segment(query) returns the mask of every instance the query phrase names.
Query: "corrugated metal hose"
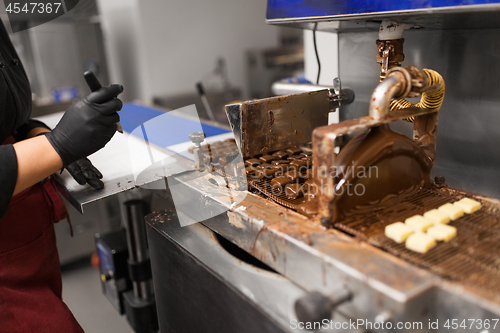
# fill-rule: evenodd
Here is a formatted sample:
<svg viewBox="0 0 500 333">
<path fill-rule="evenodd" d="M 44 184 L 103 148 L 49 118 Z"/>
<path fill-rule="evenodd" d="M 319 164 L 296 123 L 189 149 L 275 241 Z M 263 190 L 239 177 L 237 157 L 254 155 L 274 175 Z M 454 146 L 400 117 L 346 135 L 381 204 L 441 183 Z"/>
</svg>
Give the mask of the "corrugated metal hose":
<svg viewBox="0 0 500 333">
<path fill-rule="evenodd" d="M 391 111 L 396 110 L 412 107 L 416 107 L 426 109 L 435 109 L 439 110 L 441 107 L 444 99 L 445 91 L 445 82 L 442 76 L 437 72 L 433 70 L 429 69 L 423 69 L 427 76 L 429 81 L 429 86 L 438 85 L 440 86 L 439 90 L 431 92 L 424 92 L 421 97 L 420 102 L 416 104 L 411 103 L 404 99 L 392 100 L 389 107 Z M 410 122 L 414 122 L 414 117 L 410 117 L 403 120 Z"/>
</svg>

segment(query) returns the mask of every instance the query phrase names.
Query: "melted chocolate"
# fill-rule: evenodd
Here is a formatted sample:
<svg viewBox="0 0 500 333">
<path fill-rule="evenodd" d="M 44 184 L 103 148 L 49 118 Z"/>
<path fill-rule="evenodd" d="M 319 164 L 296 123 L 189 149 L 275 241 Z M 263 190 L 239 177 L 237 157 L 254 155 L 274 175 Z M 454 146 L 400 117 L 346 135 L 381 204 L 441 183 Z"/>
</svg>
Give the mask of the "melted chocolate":
<svg viewBox="0 0 500 333">
<path fill-rule="evenodd" d="M 255 158 L 252 158 L 247 160 L 246 159 L 245 164 L 248 166 L 256 166 L 262 164 L 262 161 L 259 160 Z"/>
<path fill-rule="evenodd" d="M 298 147 L 292 147 L 288 149 L 287 148 L 287 153 L 290 155 L 294 155 L 302 153 L 302 150 Z"/>
<path fill-rule="evenodd" d="M 299 180 L 300 180 L 301 176 L 299 172 L 296 170 L 290 170 L 284 174 L 290 181 L 291 182 L 295 182 Z"/>
<path fill-rule="evenodd" d="M 300 160 L 292 160 L 289 165 L 290 169 L 304 171 L 309 167 L 307 163 L 307 162 Z"/>
<path fill-rule="evenodd" d="M 316 200 L 310 200 L 298 205 L 297 210 L 300 213 L 309 217 L 312 217 L 317 214 L 318 210 L 318 201 Z"/>
<path fill-rule="evenodd" d="M 304 195 L 304 191 L 301 184 L 296 183 L 294 184 L 290 184 L 286 186 L 285 192 L 286 196 L 290 199 L 295 199 L 300 198 Z"/>
<path fill-rule="evenodd" d="M 280 177 L 277 177 L 271 180 L 271 184 L 273 193 L 277 195 L 278 195 L 283 192 L 283 190 L 284 186 L 285 186 L 291 182 L 291 180 L 287 177 L 282 177 L 284 176 Z"/>
<path fill-rule="evenodd" d="M 270 162 L 278 159 L 279 158 L 274 156 L 268 155 L 264 155 L 259 158 L 262 162 L 266 163 L 270 163 Z"/>
<path fill-rule="evenodd" d="M 288 165 L 286 164 L 280 164 L 276 165 L 273 165 L 272 167 L 275 173 L 276 174 L 281 176 L 285 174 L 288 170 Z"/>
<path fill-rule="evenodd" d="M 312 157 L 310 156 L 306 157 L 301 158 L 301 160 L 306 162 L 308 165 L 312 166 Z"/>
<path fill-rule="evenodd" d="M 319 193 L 319 188 L 316 183 L 315 183 L 313 179 L 311 179 L 306 181 L 305 181 L 303 185 L 306 192 L 311 193 L 309 192 L 317 194 Z"/>
<path fill-rule="evenodd" d="M 251 181 L 256 180 L 260 180 L 264 178 L 264 175 L 261 170 L 255 170 L 248 173 L 247 174 L 247 179 Z"/>
<path fill-rule="evenodd" d="M 258 170 L 256 167 L 252 166 L 249 166 L 245 167 L 245 171 L 247 175 L 248 174 Z"/>
<path fill-rule="evenodd" d="M 261 171 L 263 175 L 267 178 L 269 178 L 275 175 L 276 171 L 270 166 L 269 167 L 263 168 Z"/>
<path fill-rule="evenodd" d="M 270 168 L 272 167 L 270 164 L 266 163 L 262 163 L 262 164 L 256 166 L 257 168 L 263 170 L 261 169 Z"/>
<path fill-rule="evenodd" d="M 302 172 L 302 177 L 306 179 L 311 179 L 312 181 L 313 177 L 313 169 L 308 169 L 304 172 Z"/>
<path fill-rule="evenodd" d="M 284 159 L 288 157 L 290 155 L 285 151 L 278 151 L 274 153 L 273 152 L 272 156 L 276 157 L 281 160 L 282 159 Z"/>
<path fill-rule="evenodd" d="M 305 201 L 317 200 L 318 196 L 318 195 L 312 192 L 306 192 L 304 195 Z"/>
<path fill-rule="evenodd" d="M 392 131 L 387 124 L 371 128 L 352 139 L 341 151 L 336 157 L 335 197 L 333 203 L 333 221 L 337 221 L 343 218 L 346 212 L 354 209 L 358 206 L 363 205 L 380 200 L 388 195 L 400 193 L 412 187 L 430 187 L 430 172 L 432 164 L 422 149 L 414 141 L 399 133 Z"/>
<path fill-rule="evenodd" d="M 272 161 L 271 164 L 273 165 L 288 164 L 291 162 L 287 160 L 274 160 L 276 161 Z"/>
</svg>

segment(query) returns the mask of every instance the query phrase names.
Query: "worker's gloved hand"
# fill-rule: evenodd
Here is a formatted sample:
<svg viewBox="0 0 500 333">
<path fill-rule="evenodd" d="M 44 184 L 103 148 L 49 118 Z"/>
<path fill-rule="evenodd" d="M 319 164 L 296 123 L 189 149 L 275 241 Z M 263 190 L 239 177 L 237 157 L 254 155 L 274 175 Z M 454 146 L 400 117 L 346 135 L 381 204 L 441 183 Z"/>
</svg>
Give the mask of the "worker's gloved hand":
<svg viewBox="0 0 500 333">
<path fill-rule="evenodd" d="M 87 183 L 94 188 L 99 189 L 104 188 L 104 183 L 100 180 L 103 176 L 102 175 L 97 168 L 96 169 L 88 158 L 83 158 L 68 165 L 66 168 L 72 176 L 80 185 L 84 185 Z"/>
<path fill-rule="evenodd" d="M 123 86 L 119 85 L 110 85 L 99 89 L 73 105 L 67 110 L 58 124 L 51 132 L 45 135 L 62 160 L 65 168 L 74 162 L 82 159 L 104 147 L 112 137 L 116 131 L 117 127 L 116 123 L 119 122 L 119 116 L 117 112 L 122 109 L 122 102 L 116 98 L 123 90 Z"/>
</svg>

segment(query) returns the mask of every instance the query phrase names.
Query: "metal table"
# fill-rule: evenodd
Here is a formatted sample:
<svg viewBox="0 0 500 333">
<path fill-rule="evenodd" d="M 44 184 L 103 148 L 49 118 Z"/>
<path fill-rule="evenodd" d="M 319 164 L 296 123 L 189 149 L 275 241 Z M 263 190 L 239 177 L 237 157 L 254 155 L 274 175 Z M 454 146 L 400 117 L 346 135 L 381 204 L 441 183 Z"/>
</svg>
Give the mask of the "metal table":
<svg viewBox="0 0 500 333">
<path fill-rule="evenodd" d="M 361 242 L 334 229 L 327 229 L 303 216 L 246 191 L 239 192 L 215 185 L 210 174 L 199 175 L 185 174 L 170 177 L 168 184 L 173 195 L 172 185 L 175 186 L 175 197 L 184 196 L 186 202 L 190 202 L 190 209 L 186 210 L 187 206 L 174 207 L 196 221 L 209 228 L 254 256 L 308 292 L 318 291 L 325 295 L 335 294 L 341 288 L 350 289 L 353 299 L 340 305 L 335 312 L 351 318 L 374 322 L 423 322 L 423 331 L 430 331 L 426 326 L 429 320 L 463 319 L 472 318 L 498 318 L 500 314 L 500 302 L 497 295 L 489 294 L 445 280 L 425 270 L 419 268 L 366 243 Z M 158 213 L 150 219 L 157 225 L 178 222 L 169 220 L 166 213 Z M 199 219 L 207 216 L 207 211 L 212 211 L 212 217 L 204 220 Z"/>
<path fill-rule="evenodd" d="M 64 188 L 63 196 L 82 214 L 85 206 L 92 202 L 126 191 L 139 187 L 154 189 L 165 189 L 164 178 L 176 174 L 193 170 L 194 165 L 186 148 L 193 145 L 188 139 L 189 131 L 196 129 L 202 130 L 207 126 L 211 128 L 220 128 L 225 134 L 214 135 L 207 137 L 206 141 L 211 142 L 225 139 L 234 136 L 224 126 L 203 122 L 198 126 L 192 124 L 200 121 L 196 117 L 196 109 L 184 110 L 185 108 L 169 112 L 137 103 L 126 103 L 120 113 L 125 132 L 122 134 L 116 133 L 111 140 L 104 148 L 88 157 L 103 176 L 104 189 L 96 190 L 88 185 L 82 186 L 77 183 L 65 169 L 61 174 L 56 174 L 57 180 Z M 60 112 L 49 115 L 36 118 L 54 128 L 65 112 Z M 180 124 L 175 133 L 163 132 L 161 127 L 173 120 L 178 120 Z M 168 146 L 160 146 L 153 140 L 144 140 L 143 131 L 138 124 L 146 127 L 147 133 L 156 136 L 160 144 L 167 142 Z M 161 116 L 152 119 L 146 113 L 157 112 Z M 168 118 L 163 118 L 164 113 Z"/>
</svg>

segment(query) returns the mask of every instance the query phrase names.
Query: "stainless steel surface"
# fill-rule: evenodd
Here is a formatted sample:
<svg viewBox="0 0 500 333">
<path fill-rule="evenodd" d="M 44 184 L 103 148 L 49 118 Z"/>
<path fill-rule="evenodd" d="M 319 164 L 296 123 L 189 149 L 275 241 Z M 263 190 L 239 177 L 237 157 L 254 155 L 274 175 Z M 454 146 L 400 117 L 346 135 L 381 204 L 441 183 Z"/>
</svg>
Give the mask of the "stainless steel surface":
<svg viewBox="0 0 500 333">
<path fill-rule="evenodd" d="M 340 105 L 344 105 L 352 103 L 354 99 L 354 92 L 348 88 L 342 89 L 340 79 L 338 77 L 333 80 L 333 86 L 326 86 L 310 84 L 292 83 L 281 81 L 273 83 L 272 90 L 275 95 L 286 95 L 302 93 L 307 92 L 312 92 L 321 90 L 328 89 L 329 93 L 329 98 L 332 103 L 333 104 L 329 107 L 336 112 Z"/>
<path fill-rule="evenodd" d="M 229 105 L 226 106 L 226 113 L 237 144 L 244 158 L 260 154 L 310 142 L 312 131 L 315 127 L 328 125 L 328 114 L 331 109 L 328 90 L 311 92 L 275 97 Z"/>
<path fill-rule="evenodd" d="M 318 291 L 326 295 L 334 292 L 339 286 L 344 285 L 353 292 L 353 300 L 340 306 L 337 310 L 351 318 L 362 318 L 373 321 L 384 313 L 389 313 L 393 323 L 400 321 L 418 321 L 426 323 L 430 320 L 454 318 L 466 319 L 468 314 L 473 313 L 478 318 L 498 318 L 500 314 L 500 303 L 497 295 L 481 292 L 465 286 L 447 281 L 367 244 L 358 241 L 336 230 L 325 229 L 305 217 L 249 193 L 236 193 L 230 198 L 208 181 L 208 177 L 200 177 L 194 182 L 186 175 L 174 177 L 185 187 L 185 195 L 193 202 L 198 202 L 188 214 L 196 216 L 196 209 L 229 209 L 228 214 L 222 214 L 201 223 L 220 234 L 267 264 L 307 291 Z M 239 199 L 241 204 L 230 206 L 233 199 Z M 422 332 L 431 331 L 424 326 Z"/>
<path fill-rule="evenodd" d="M 285 95 L 299 93 L 309 92 L 327 89 L 331 89 L 333 87 L 311 84 L 290 83 L 288 82 L 279 81 L 272 84 L 272 92 L 276 95 Z"/>
<path fill-rule="evenodd" d="M 147 213 L 147 203 L 142 200 L 133 200 L 125 202 L 126 215 L 125 218 L 127 235 L 127 239 L 129 255 L 129 260 L 135 264 L 139 264 L 149 259 L 149 253 L 146 232 L 145 228 L 144 217 Z M 132 281 L 134 294 L 138 298 L 149 300 L 153 296 L 152 283 L 151 279 L 144 281 Z"/>
<path fill-rule="evenodd" d="M 437 138 L 437 152 L 432 174 L 444 176 L 448 184 L 453 187 L 486 195 L 500 198 L 500 177 L 498 177 L 498 166 L 500 162 L 500 151 L 498 147 L 500 136 L 497 126 L 500 122 L 500 114 L 497 109 L 500 104 L 500 82 L 497 77 L 500 72 L 499 52 L 500 48 L 500 30 L 410 31 L 404 32 L 405 44 L 405 59 L 401 66 L 413 65 L 423 68 L 432 68 L 441 74 L 446 82 L 446 96 L 439 115 L 439 134 Z M 356 100 L 351 104 L 341 108 L 340 116 L 341 120 L 357 118 L 365 115 L 369 105 L 371 95 L 379 80 L 379 67 L 374 59 L 376 52 L 375 41 L 378 37 L 378 33 L 340 33 L 339 40 L 340 76 L 344 84 L 350 86 L 356 93 Z M 403 122 L 391 124 L 392 128 L 411 137 L 413 125 Z"/>
<path fill-rule="evenodd" d="M 104 189 L 97 190 L 88 185 L 82 186 L 78 184 L 66 170 L 56 176 L 59 183 L 66 189 L 62 194 L 79 212 L 83 213 L 85 205 L 110 196 L 142 186 L 147 186 L 160 189 L 164 188 L 164 178 L 173 174 L 184 172 L 193 168 L 193 162 L 181 156 L 168 151 L 152 144 L 146 145 L 144 141 L 128 133 L 114 135 L 110 142 L 102 149 L 89 157 L 93 164 L 103 175 Z M 138 157 L 132 156 L 139 150 L 147 150 L 150 148 L 156 162 L 138 175 L 134 175 L 133 161 Z M 36 118 L 45 123 L 53 129 L 64 113 L 62 112 Z"/>
<path fill-rule="evenodd" d="M 306 291 L 281 275 L 249 264 L 233 256 L 223 248 L 212 231 L 200 224 L 193 224 L 182 228 L 172 214 L 157 212 L 150 222 L 153 232 L 158 232 L 195 258 L 201 264 L 236 291 L 269 316 L 277 323 L 280 330 L 288 332 L 307 332 L 307 330 L 292 328 L 293 321 L 297 321 L 294 309 L 294 304 L 296 300 L 306 295 Z M 333 327 L 338 323 L 346 323 L 350 319 L 340 312 L 336 312 L 333 317 Z M 355 330 L 347 329 L 320 330 L 322 332 L 363 332 L 365 329 Z M 185 213 L 177 211 L 179 215 L 184 215 L 184 219 L 190 219 Z M 206 306 L 217 306 L 217 299 L 211 304 Z M 236 308 L 239 304 L 231 304 Z M 188 280 L 184 277 L 177 277 L 181 279 Z M 160 280 L 155 283 L 165 283 Z M 242 312 L 242 316 L 247 315 Z"/>
<path fill-rule="evenodd" d="M 143 262 L 149 258 L 147 247 L 147 240 L 144 225 L 144 216 L 148 213 L 146 209 L 146 202 L 139 200 L 133 200 L 125 203 L 126 210 L 127 214 L 125 218 L 126 223 L 127 235 L 129 255 L 129 259 L 135 262 Z"/>
</svg>

